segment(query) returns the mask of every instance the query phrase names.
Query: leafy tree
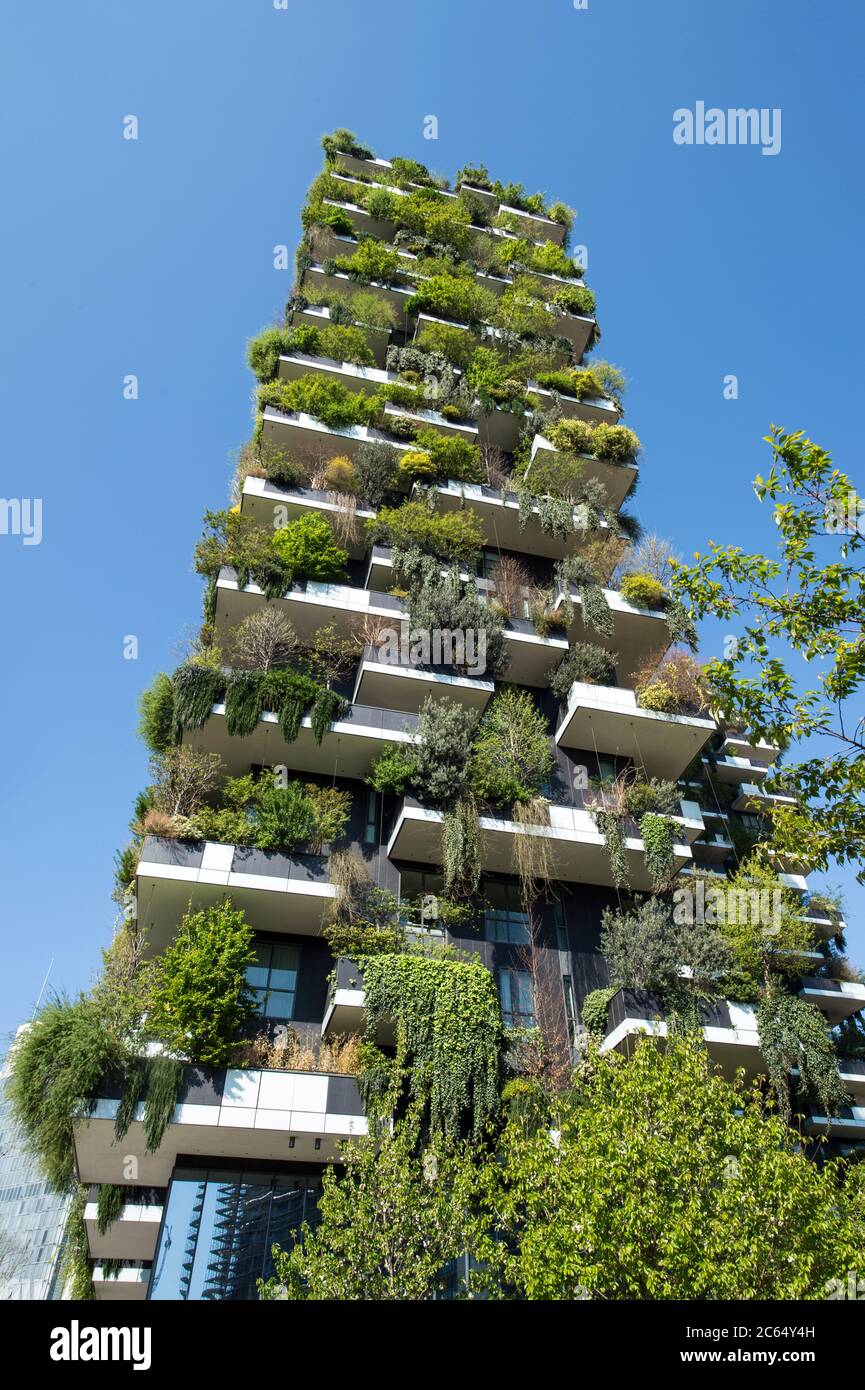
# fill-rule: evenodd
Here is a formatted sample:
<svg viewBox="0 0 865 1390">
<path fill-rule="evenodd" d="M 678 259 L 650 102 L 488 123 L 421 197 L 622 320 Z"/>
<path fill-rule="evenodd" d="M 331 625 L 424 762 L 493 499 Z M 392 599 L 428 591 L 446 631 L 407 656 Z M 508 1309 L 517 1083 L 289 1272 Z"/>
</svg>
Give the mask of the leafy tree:
<svg viewBox="0 0 865 1390">
<path fill-rule="evenodd" d="M 484 538 L 482 525 L 475 512 L 470 510 L 447 512 L 440 515 L 431 511 L 424 501 L 408 501 L 397 507 L 382 507 L 377 516 L 366 524 L 372 543 L 380 542 L 405 548 L 416 546 L 447 561 L 457 560 L 468 566 L 473 565 L 482 547 Z"/>
<path fill-rule="evenodd" d="M 246 981 L 246 968 L 254 959 L 253 943 L 254 933 L 243 914 L 227 900 L 218 905 L 184 915 L 176 937 L 160 957 L 151 992 L 149 1023 L 155 1033 L 172 1051 L 206 1065 L 224 1066 L 230 1059 L 240 1029 L 252 1012 L 254 996 Z"/>
<path fill-rule="evenodd" d="M 554 763 L 545 719 L 527 692 L 507 689 L 497 694 L 482 716 L 475 736 L 470 778 L 477 796 L 498 805 L 529 801 L 538 792 L 551 774 Z"/>
<path fill-rule="evenodd" d="M 753 856 L 740 866 L 725 886 L 727 903 L 735 909 L 725 912 L 721 931 L 731 950 L 732 959 L 726 982 L 727 993 L 733 998 L 753 1002 L 774 980 L 794 980 L 808 970 L 807 952 L 813 950 L 813 931 L 804 918 L 804 910 L 793 892 L 783 887 L 774 871 Z"/>
<path fill-rule="evenodd" d="M 415 765 L 411 783 L 420 800 L 438 805 L 457 800 L 467 783 L 475 720 L 474 713 L 448 698 L 437 699 L 429 695 L 421 708 L 414 744 Z"/>
<path fill-rule="evenodd" d="M 316 820 L 312 804 L 301 783 L 293 779 L 285 786 L 278 785 L 273 777 L 265 777 L 259 786 L 256 796 L 257 827 L 256 832 L 256 844 L 259 849 L 290 853 L 314 839 L 316 832 Z"/>
<path fill-rule="evenodd" d="M 308 579 L 324 581 L 344 578 L 348 554 L 336 545 L 332 528 L 328 520 L 319 513 L 309 513 L 289 522 L 273 534 L 271 543 L 277 556 L 290 571 L 294 579 Z"/>
<path fill-rule="evenodd" d="M 601 948 L 608 962 L 611 980 L 616 984 L 628 988 L 655 991 L 681 997 L 685 990 L 694 996 L 716 996 L 719 992 L 718 978 L 729 967 L 729 952 L 717 928 L 706 925 L 675 921 L 667 903 L 661 898 L 647 897 L 638 900 L 631 912 L 605 910 L 602 921 Z M 682 966 L 689 967 L 691 974 L 686 985 L 680 973 Z"/>
<path fill-rule="evenodd" d="M 462 1150 L 453 1151 L 434 1141 L 422 1149 L 414 1125 L 402 1125 L 376 1139 L 363 1138 L 346 1147 L 341 1158 L 345 1170 L 340 1177 L 332 1167 L 325 1172 L 320 1207 L 321 1222 L 314 1230 L 305 1225 L 301 1232 L 302 1242 L 289 1251 L 274 1249 L 276 1277 L 259 1287 L 262 1299 L 397 1301 L 427 1300 L 445 1287 L 445 1265 L 462 1251 L 473 1184 L 472 1160 Z"/>
<path fill-rule="evenodd" d="M 201 807 L 207 796 L 215 787 L 220 775 L 222 764 L 218 754 L 195 749 L 187 745 L 177 745 L 164 752 L 154 754 L 150 761 L 150 770 L 153 781 L 153 807 L 168 816 L 190 816 Z"/>
<path fill-rule="evenodd" d="M 865 1170 L 834 1159 L 818 1165 L 803 1152 L 799 1138 L 768 1110 L 758 1090 L 724 1080 L 716 1073 L 699 1039 L 673 1036 L 662 1050 L 653 1039 L 639 1041 L 631 1058 L 591 1054 L 572 1091 L 553 1101 L 550 1123 L 529 1133 L 521 1122 L 507 1125 L 500 1146 L 500 1162 L 485 1165 L 481 1174 L 481 1233 L 473 1247 L 488 1263 L 487 1285 L 492 1296 L 537 1299 L 824 1299 L 831 1290 L 830 1282 L 859 1267 L 865 1223 Z"/>
<path fill-rule="evenodd" d="M 159 673 L 149 688 L 142 692 L 139 701 L 139 717 L 138 734 L 152 752 L 166 752 L 174 742 L 174 710 L 173 687 L 171 679 L 166 673 Z"/>
<path fill-rule="evenodd" d="M 707 673 L 725 717 L 785 750 L 813 738 L 821 741 L 814 753 L 784 764 L 783 789 L 799 798 L 800 805 L 774 807 L 771 812 L 773 848 L 825 869 L 830 858 L 862 864 L 865 854 L 865 740 L 858 702 L 865 674 L 863 542 L 862 503 L 848 477 L 834 466 L 828 453 L 800 432 L 790 433 L 774 426 L 767 440 L 773 453 L 769 476 L 755 478 L 757 498 L 772 501 L 779 549 L 777 558 L 715 543 L 693 566 L 677 566 L 673 587 L 700 617 L 709 614 L 743 629 L 725 645 L 724 655 L 708 664 Z M 800 672 L 798 659 L 819 671 L 814 679 Z M 865 882 L 865 867 L 859 867 L 859 880 Z"/>
</svg>

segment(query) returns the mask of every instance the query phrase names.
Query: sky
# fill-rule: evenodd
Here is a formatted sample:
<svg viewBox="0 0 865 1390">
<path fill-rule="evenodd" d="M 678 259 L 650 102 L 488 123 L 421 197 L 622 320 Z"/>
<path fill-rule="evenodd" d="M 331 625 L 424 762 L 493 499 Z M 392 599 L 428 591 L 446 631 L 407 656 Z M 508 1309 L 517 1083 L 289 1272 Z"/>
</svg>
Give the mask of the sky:
<svg viewBox="0 0 865 1390">
<path fill-rule="evenodd" d="M 200 584 L 190 565 L 204 510 L 225 505 L 234 451 L 250 433 L 252 379 L 244 364 L 245 340 L 281 314 L 292 272 L 274 269 L 274 246 L 297 244 L 302 194 L 321 164 L 320 135 L 346 125 L 381 156 L 411 156 L 450 176 L 470 162 L 574 205 L 603 333 L 602 352 L 629 376 L 626 419 L 644 441 L 638 516 L 688 556 L 711 540 L 764 550 L 775 545 L 769 510 L 755 500 L 750 482 L 769 462 L 763 438 L 772 422 L 807 431 L 865 491 L 856 413 L 862 378 L 861 58 L 865 11 L 852 0 L 821 6 L 810 0 L 587 0 L 416 3 L 276 0 L 5 0 L 0 27 L 0 155 L 5 212 L 0 220 L 2 496 L 42 500 L 41 543 L 0 534 L 3 740 L 0 804 L 0 1037 L 30 1015 L 51 961 L 50 988 L 72 991 L 88 986 L 113 930 L 113 853 L 126 842 L 134 796 L 147 782 L 147 752 L 136 736 L 136 698 L 157 671 L 177 665 L 180 641 L 200 620 Z M 767 156 L 759 146 L 674 144 L 674 111 L 707 107 L 781 110 L 781 150 Z M 865 964 L 865 889 L 837 868 L 825 880 L 845 884 L 851 954 Z M 724 399 L 724 377 L 737 376 L 738 399 Z M 138 399 L 124 399 L 124 378 L 138 377 Z M 713 655 L 720 633 L 707 628 L 703 654 Z M 138 118 L 138 139 L 123 139 L 126 117 Z M 437 117 L 437 140 L 424 139 L 426 117 Z"/>
</svg>

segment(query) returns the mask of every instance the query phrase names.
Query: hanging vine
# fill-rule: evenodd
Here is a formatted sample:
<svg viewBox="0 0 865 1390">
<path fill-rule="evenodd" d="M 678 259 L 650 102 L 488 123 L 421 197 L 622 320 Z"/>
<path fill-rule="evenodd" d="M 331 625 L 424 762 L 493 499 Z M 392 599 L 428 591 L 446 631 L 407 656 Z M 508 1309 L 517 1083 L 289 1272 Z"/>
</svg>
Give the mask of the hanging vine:
<svg viewBox="0 0 865 1390">
<path fill-rule="evenodd" d="M 593 809 L 591 813 L 597 826 L 604 838 L 610 864 L 613 886 L 617 888 L 627 888 L 629 884 L 624 832 L 622 818 L 613 812 Z"/>
<path fill-rule="evenodd" d="M 562 591 L 564 609 L 569 622 L 573 619 L 574 607 L 571 585 L 578 589 L 584 625 L 593 628 L 600 636 L 611 637 L 614 630 L 614 620 L 603 589 L 591 568 L 583 557 L 569 554 L 557 562 L 555 569 L 556 579 Z"/>
<path fill-rule="evenodd" d="M 396 1027 L 396 1067 L 391 1069 L 380 1061 L 381 1055 L 368 1054 L 365 1087 L 381 1095 L 389 1075 L 399 1093 L 405 1092 L 425 1110 L 430 1131 L 455 1141 L 467 1128 L 476 1141 L 498 1112 L 503 1032 L 498 998 L 492 974 L 479 962 L 463 962 L 418 955 L 384 954 L 364 959 L 364 977 L 367 1039 L 372 1043 L 382 1022 Z M 400 1100 L 391 1085 L 385 1102 L 391 1107 Z"/>
<path fill-rule="evenodd" d="M 514 837 L 514 854 L 516 870 L 520 881 L 521 897 L 524 910 L 528 912 L 536 898 L 551 890 L 554 876 L 551 838 L 541 831 L 550 824 L 549 804 L 544 797 L 536 797 L 527 802 L 515 802 L 512 811 L 513 819 L 523 830 Z"/>
<path fill-rule="evenodd" d="M 663 892 L 669 885 L 675 872 L 674 839 L 675 822 L 669 817 L 652 812 L 647 812 L 639 819 L 640 835 L 644 843 L 645 863 L 655 892 Z"/>
<path fill-rule="evenodd" d="M 480 830 L 477 806 L 471 797 L 462 797 L 455 805 L 444 812 L 442 826 L 442 864 L 446 896 L 469 897 L 477 892 L 481 875 Z"/>
<path fill-rule="evenodd" d="M 791 1115 L 791 1068 L 798 1069 L 797 1095 L 814 1095 L 830 1116 L 850 1100 L 840 1080 L 836 1055 L 822 1015 L 815 1005 L 770 984 L 755 1008 L 763 1056 L 768 1070 L 769 1080 L 782 1118 L 788 1123 Z"/>
</svg>

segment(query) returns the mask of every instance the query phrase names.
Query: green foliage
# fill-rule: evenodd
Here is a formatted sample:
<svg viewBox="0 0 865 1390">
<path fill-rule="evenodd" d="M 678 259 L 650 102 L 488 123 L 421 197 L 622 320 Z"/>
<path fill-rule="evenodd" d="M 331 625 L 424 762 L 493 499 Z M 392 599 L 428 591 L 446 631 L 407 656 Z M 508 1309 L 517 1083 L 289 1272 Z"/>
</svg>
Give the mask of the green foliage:
<svg viewBox="0 0 865 1390">
<path fill-rule="evenodd" d="M 470 364 L 477 342 L 467 330 L 449 324 L 433 322 L 425 324 L 420 328 L 415 343 L 426 352 L 439 354 L 461 370 L 466 370 Z"/>
<path fill-rule="evenodd" d="M 476 716 L 460 704 L 447 698 L 436 699 L 429 694 L 421 708 L 413 749 L 414 766 L 412 785 L 418 798 L 425 803 L 437 806 L 449 804 L 457 800 L 467 786 Z"/>
<path fill-rule="evenodd" d="M 481 857 L 480 828 L 476 803 L 468 796 L 464 796 L 452 806 L 446 808 L 443 816 L 441 844 L 442 866 L 445 890 L 448 895 L 458 899 L 471 898 L 477 893 L 481 875 Z"/>
<path fill-rule="evenodd" d="M 38 1157 L 44 1177 L 56 1192 L 66 1191 L 74 1181 L 73 1124 L 90 1113 L 100 1080 L 120 1059 L 120 1041 L 106 1031 L 103 1018 L 93 1000 L 81 994 L 76 1000 L 58 998 L 43 1006 L 11 1051 L 7 1094 L 13 1113 L 29 1147 Z"/>
<path fill-rule="evenodd" d="M 161 955 L 151 994 L 150 1022 L 154 1032 L 172 1051 L 206 1065 L 223 1066 L 229 1061 L 240 1029 L 252 1013 L 255 998 L 246 981 L 246 968 L 254 959 L 252 945 L 254 934 L 243 914 L 227 900 L 216 906 L 185 914 L 174 939 Z M 149 1089 L 152 1094 L 155 1080 L 151 1070 Z"/>
<path fill-rule="evenodd" d="M 640 837 L 644 843 L 644 855 L 646 867 L 655 892 L 663 892 L 668 888 L 676 870 L 674 850 L 674 839 L 675 823 L 667 816 L 650 811 L 643 814 L 640 819 Z"/>
<path fill-rule="evenodd" d="M 541 789 L 551 775 L 554 764 L 546 720 L 528 693 L 514 689 L 506 689 L 496 694 L 482 716 L 474 739 L 470 775 L 473 792 L 482 800 L 497 806 L 530 801 Z"/>
<path fill-rule="evenodd" d="M 574 609 L 570 586 L 576 587 L 580 599 L 582 620 L 585 627 L 590 627 L 601 636 L 610 637 L 614 631 L 614 619 L 605 592 L 587 561 L 581 556 L 569 554 L 556 564 L 555 573 L 563 594 L 563 607 L 570 622 Z"/>
<path fill-rule="evenodd" d="M 615 687 L 617 654 L 611 653 L 594 643 L 574 643 L 553 674 L 550 681 L 551 688 L 560 702 L 566 703 L 572 683 L 578 682 Z"/>
<path fill-rule="evenodd" d="M 81 1183 L 76 1188 L 67 1214 L 61 1258 L 61 1282 L 66 1296 L 76 1302 L 95 1300 L 89 1249 L 89 1242 L 84 1215 L 88 1197 L 88 1187 Z"/>
<path fill-rule="evenodd" d="M 322 136 L 321 143 L 328 165 L 333 164 L 339 153 L 348 154 L 360 159 L 374 159 L 374 152 L 358 141 L 352 132 L 345 128 L 339 128 L 331 133 Z"/>
<path fill-rule="evenodd" d="M 624 576 L 620 583 L 620 592 L 625 601 L 638 608 L 656 611 L 665 607 L 667 596 L 665 588 L 661 582 L 647 573 L 632 573 Z"/>
<path fill-rule="evenodd" d="M 415 1127 L 404 1124 L 378 1137 L 353 1141 L 341 1155 L 342 1171 L 325 1169 L 317 1226 L 301 1228 L 300 1241 L 289 1251 L 275 1250 L 275 1278 L 258 1287 L 263 1300 L 363 1301 L 367 1302 L 428 1300 L 446 1289 L 446 1265 L 462 1253 L 473 1188 L 473 1166 L 469 1153 L 451 1149 L 434 1140 L 419 1146 Z"/>
<path fill-rule="evenodd" d="M 629 884 L 627 858 L 624 833 L 621 816 L 609 811 L 593 808 L 592 815 L 598 829 L 604 838 L 610 864 L 613 885 L 616 889 L 627 888 Z"/>
<path fill-rule="evenodd" d="M 348 554 L 336 544 L 331 523 L 321 513 L 311 512 L 289 522 L 273 534 L 272 545 L 278 557 L 294 578 L 324 581 L 345 579 Z"/>
<path fill-rule="evenodd" d="M 609 462 L 623 464 L 632 462 L 640 451 L 640 443 L 635 433 L 623 425 L 592 424 L 579 420 L 561 419 L 548 428 L 547 437 L 556 449 L 593 456 Z"/>
<path fill-rule="evenodd" d="M 755 479 L 757 497 L 774 502 L 772 534 L 778 536 L 778 557 L 744 551 L 739 547 L 714 545 L 691 566 L 676 567 L 674 591 L 690 603 L 696 617 L 711 614 L 736 627 L 736 650 L 706 668 L 719 705 L 730 719 L 781 748 L 802 744 L 806 756 L 784 762 L 785 788 L 799 799 L 797 805 L 772 809 L 772 842 L 775 849 L 825 869 L 830 859 L 857 864 L 860 881 L 865 881 L 865 754 L 858 720 L 865 669 L 865 645 L 862 641 L 863 591 L 861 500 L 849 478 L 833 465 L 829 454 L 802 434 L 774 429 L 768 439 L 773 454 L 769 475 Z"/>
<path fill-rule="evenodd" d="M 266 777 L 261 784 L 256 801 L 256 844 L 259 849 L 291 853 L 314 839 L 316 828 L 315 816 L 312 805 L 302 785 L 296 781 L 291 781 L 285 787 L 278 785 L 272 777 Z"/>
<path fill-rule="evenodd" d="M 429 425 L 418 430 L 416 436 L 417 447 L 431 456 L 439 478 L 470 482 L 480 482 L 482 478 L 479 447 L 460 437 L 444 435 Z"/>
<path fill-rule="evenodd" d="M 445 561 L 456 561 L 471 569 L 475 564 L 484 542 L 483 527 L 475 511 L 469 509 L 439 514 L 430 510 L 425 501 L 413 500 L 396 507 L 381 507 L 377 516 L 367 522 L 367 532 L 372 543 L 382 543 L 402 548 L 416 547 Z"/>
<path fill-rule="evenodd" d="M 486 1284 L 491 1297 L 539 1300 L 612 1300 L 825 1299 L 835 1278 L 844 1289 L 849 1270 L 859 1268 L 865 1203 L 863 1183 L 841 1160 L 815 1164 L 778 1118 L 766 1113 L 759 1091 L 721 1079 L 699 1039 L 671 1037 L 662 1049 L 650 1038 L 637 1042 L 632 1056 L 593 1056 L 573 1089 L 554 1101 L 550 1122 L 532 1132 L 516 1121 L 506 1126 L 498 1162 L 483 1167 L 477 1208 L 493 1216 L 472 1250 L 478 1259 L 489 1262 Z"/>
<path fill-rule="evenodd" d="M 441 562 L 413 547 L 405 551 L 395 549 L 393 557 L 394 566 L 408 591 L 407 605 L 410 630 L 428 634 L 450 632 L 474 635 L 474 660 L 470 660 L 470 642 L 465 640 L 465 668 L 474 675 L 498 678 L 507 670 L 510 658 L 501 612 L 486 603 L 473 581 L 463 582 L 456 567 L 442 575 Z"/>
<path fill-rule="evenodd" d="M 416 760 L 413 750 L 402 745 L 386 744 L 373 762 L 367 781 L 378 793 L 403 796 L 413 780 L 416 770 Z"/>
<path fill-rule="evenodd" d="M 594 375 L 590 369 L 564 369 L 538 373 L 537 380 L 540 386 L 580 400 L 596 397 L 603 394 Z"/>
<path fill-rule="evenodd" d="M 292 329 L 271 325 L 247 343 L 247 359 L 248 365 L 260 382 L 270 381 L 276 376 L 280 355 L 286 355 L 292 351 L 294 344 Z M 309 352 L 309 347 L 305 346 L 302 351 Z"/>
<path fill-rule="evenodd" d="M 593 990 L 586 995 L 580 1011 L 581 1021 L 588 1032 L 600 1038 L 606 1036 L 609 1003 L 618 991 L 618 985 Z"/>
<path fill-rule="evenodd" d="M 601 948 L 608 962 L 611 979 L 616 986 L 659 993 L 674 1012 L 681 1007 L 684 998 L 715 998 L 721 991 L 720 979 L 729 966 L 729 953 L 720 931 L 706 923 L 690 923 L 677 920 L 666 901 L 653 897 L 637 898 L 630 912 L 605 910 L 602 920 Z M 680 967 L 688 967 L 691 975 L 684 981 L 680 972 Z"/>
<path fill-rule="evenodd" d="M 174 697 L 171 678 L 166 673 L 159 673 L 149 688 L 141 694 L 139 702 L 139 718 L 138 733 L 151 752 L 166 751 L 175 742 Z"/>
<path fill-rule="evenodd" d="M 291 582 L 292 574 L 278 559 L 271 542 L 271 533 L 250 517 L 233 510 L 205 513 L 205 533 L 195 550 L 195 567 L 197 572 L 215 581 L 222 566 L 229 566 L 235 569 L 239 587 L 244 587 L 252 577 L 270 598 L 284 594 Z"/>
<path fill-rule="evenodd" d="M 413 315 L 421 313 L 465 323 L 473 327 L 496 321 L 498 302 L 494 293 L 477 285 L 474 279 L 445 274 L 436 274 L 421 283 L 407 303 L 407 312 Z"/>
<path fill-rule="evenodd" d="M 165 1056 L 148 1058 L 143 1121 L 143 1129 L 146 1152 L 153 1153 L 157 1151 L 173 1114 L 180 1092 L 184 1071 L 184 1062 Z M 187 1037 L 201 1038 L 201 1032 L 196 1026 L 198 1010 L 194 1008 L 186 1008 L 180 1003 L 181 1014 L 192 1023 Z M 204 1056 L 195 1060 L 207 1061 Z M 179 997 L 175 993 L 174 998 L 179 1002 Z M 210 1031 L 210 1039 L 215 1035 Z"/>
<path fill-rule="evenodd" d="M 261 383 L 272 382 L 277 376 L 280 356 L 298 353 L 310 356 L 319 356 L 358 365 L 371 366 L 375 364 L 375 357 L 362 330 L 358 326 L 332 323 L 320 328 L 313 325 L 301 325 L 295 328 L 281 327 L 270 327 L 249 341 L 247 348 L 248 365 Z"/>
<path fill-rule="evenodd" d="M 722 930 L 732 953 L 732 963 L 726 984 L 728 994 L 734 999 L 754 1001 L 775 976 L 790 981 L 802 974 L 808 967 L 807 954 L 812 948 L 813 936 L 797 897 L 792 891 L 783 887 L 773 870 L 753 857 L 740 866 L 728 885 L 728 900 L 735 901 L 735 911 L 725 911 Z"/>
<path fill-rule="evenodd" d="M 172 679 L 175 718 L 180 729 L 200 729 L 210 717 L 213 705 L 219 701 L 225 689 L 225 678 L 218 672 L 210 668 L 186 663 L 176 671 Z"/>
<path fill-rule="evenodd" d="M 493 977 L 483 964 L 405 955 L 377 955 L 364 961 L 364 977 L 367 1038 L 374 1040 L 380 1023 L 387 1020 L 396 1026 L 396 1072 L 400 1085 L 424 1112 L 431 1132 L 454 1142 L 467 1128 L 476 1142 L 498 1110 L 502 1028 L 498 998 Z"/>
<path fill-rule="evenodd" d="M 756 1014 L 762 1052 L 779 1112 L 784 1120 L 789 1122 L 791 1113 L 790 1094 L 790 1071 L 795 1067 L 798 1071 L 796 1090 L 799 1095 L 816 1099 L 827 1115 L 834 1115 L 841 1106 L 849 1104 L 851 1100 L 840 1081 L 837 1057 L 822 1014 L 814 1004 L 772 986 L 757 1004 Z"/>
<path fill-rule="evenodd" d="M 359 494 L 374 508 L 380 508 L 389 494 L 395 490 L 399 481 L 398 467 L 399 453 L 393 446 L 383 442 L 365 442 L 358 449 L 354 460 L 358 483 Z"/>
<path fill-rule="evenodd" d="M 663 817 L 680 814 L 681 791 L 675 782 L 637 776 L 625 789 L 624 803 L 627 813 L 638 820 L 648 813 L 655 813 Z"/>
<path fill-rule="evenodd" d="M 397 252 L 376 239 L 368 238 L 360 242 L 355 252 L 349 256 L 342 256 L 335 258 L 336 269 L 345 273 L 352 279 L 365 284 L 376 283 L 391 285 L 400 281 L 404 264 Z"/>
<path fill-rule="evenodd" d="M 338 841 L 343 836 L 351 809 L 351 793 L 337 788 L 308 783 L 304 789 L 311 808 L 313 819 L 313 832 L 311 838 L 311 847 L 314 852 L 320 852 L 323 845 Z"/>
</svg>

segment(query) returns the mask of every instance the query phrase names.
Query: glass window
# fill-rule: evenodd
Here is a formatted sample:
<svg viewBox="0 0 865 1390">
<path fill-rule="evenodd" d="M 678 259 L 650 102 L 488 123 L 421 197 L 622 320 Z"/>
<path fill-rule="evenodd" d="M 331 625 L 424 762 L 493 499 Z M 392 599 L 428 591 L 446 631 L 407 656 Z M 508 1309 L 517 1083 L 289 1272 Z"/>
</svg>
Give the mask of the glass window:
<svg viewBox="0 0 865 1390">
<path fill-rule="evenodd" d="M 405 926 L 422 926 L 432 930 L 440 926 L 436 906 L 436 899 L 444 896 L 443 887 L 444 880 L 441 874 L 417 871 L 407 871 L 400 874 L 400 921 Z"/>
<path fill-rule="evenodd" d="M 246 969 L 247 981 L 256 996 L 256 1012 L 264 1018 L 291 1019 L 294 1013 L 299 957 L 299 947 L 265 943 L 255 943 L 256 960 Z"/>
<path fill-rule="evenodd" d="M 567 1024 L 570 1041 L 574 1041 L 576 1030 L 576 1010 L 572 979 L 570 975 L 563 975 L 563 987 Z"/>
<path fill-rule="evenodd" d="M 485 936 L 488 941 L 511 944 L 526 945 L 530 943 L 531 937 L 530 916 L 522 909 L 519 890 L 516 885 L 492 882 L 485 882 L 484 893 L 487 905 L 484 911 Z"/>
<path fill-rule="evenodd" d="M 367 844 L 377 844 L 378 810 L 378 793 L 371 788 L 367 793 L 366 815 L 363 838 L 363 842 Z"/>
<path fill-rule="evenodd" d="M 555 901 L 553 905 L 554 921 L 557 939 L 557 950 L 565 952 L 569 950 L 569 943 L 566 918 L 563 905 L 560 901 Z"/>
<path fill-rule="evenodd" d="M 511 1029 L 525 1029 L 533 1027 L 535 1022 L 533 997 L 532 976 L 530 972 L 509 968 L 498 969 L 497 977 L 504 1027 Z"/>
</svg>

